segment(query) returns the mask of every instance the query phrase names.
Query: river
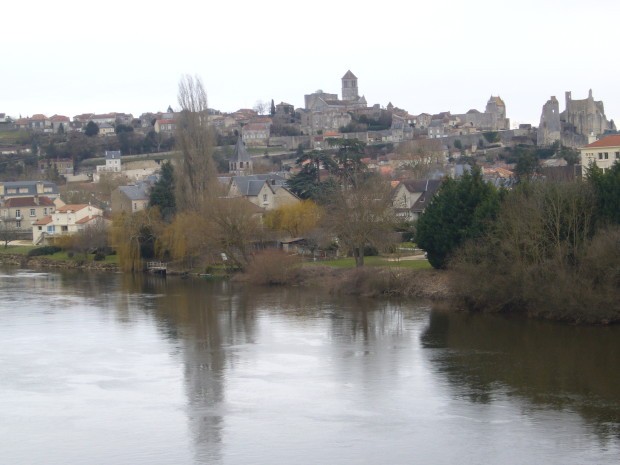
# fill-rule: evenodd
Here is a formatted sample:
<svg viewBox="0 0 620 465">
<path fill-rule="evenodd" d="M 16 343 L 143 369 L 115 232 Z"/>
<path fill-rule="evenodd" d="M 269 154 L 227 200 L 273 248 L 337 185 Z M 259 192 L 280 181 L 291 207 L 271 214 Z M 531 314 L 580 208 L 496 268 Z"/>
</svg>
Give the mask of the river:
<svg viewBox="0 0 620 465">
<path fill-rule="evenodd" d="M 0 463 L 8 465 L 130 465 L 191 464 L 239 465 L 442 464 L 617 464 L 620 456 L 620 327 L 584 327 L 441 311 L 422 301 L 396 301 L 335 297 L 311 289 L 291 288 L 262 289 L 240 284 L 98 273 L 40 272 L 4 268 L 0 272 Z"/>
</svg>

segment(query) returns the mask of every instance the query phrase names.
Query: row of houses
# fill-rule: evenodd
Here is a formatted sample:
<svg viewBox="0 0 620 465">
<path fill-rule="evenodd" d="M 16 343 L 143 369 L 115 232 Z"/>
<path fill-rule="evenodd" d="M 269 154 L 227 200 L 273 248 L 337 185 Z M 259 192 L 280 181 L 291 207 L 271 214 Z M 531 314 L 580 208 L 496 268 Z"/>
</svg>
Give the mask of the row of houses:
<svg viewBox="0 0 620 465">
<path fill-rule="evenodd" d="M 0 231 L 6 235 L 10 233 L 12 237 L 24 239 L 31 238 L 34 244 L 40 244 L 45 238 L 65 234 L 73 234 L 82 230 L 97 221 L 103 221 L 103 211 L 91 205 L 84 204 L 74 205 L 66 205 L 60 198 L 58 194 L 58 187 L 53 183 L 46 181 L 22 181 L 20 182 L 6 182 L 0 183 Z"/>
</svg>

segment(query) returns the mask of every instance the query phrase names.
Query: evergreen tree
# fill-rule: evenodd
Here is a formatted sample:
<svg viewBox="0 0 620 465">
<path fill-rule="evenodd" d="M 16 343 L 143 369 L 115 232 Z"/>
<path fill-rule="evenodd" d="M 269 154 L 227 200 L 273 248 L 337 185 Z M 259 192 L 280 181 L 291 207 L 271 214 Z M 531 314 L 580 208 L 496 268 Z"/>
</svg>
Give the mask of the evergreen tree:
<svg viewBox="0 0 620 465">
<path fill-rule="evenodd" d="M 271 116 L 274 116 L 276 114 L 276 110 L 273 98 L 271 101 L 271 105 L 270 112 Z"/>
<path fill-rule="evenodd" d="M 159 207 L 162 216 L 166 221 L 170 221 L 176 211 L 175 187 L 174 182 L 174 169 L 170 161 L 167 161 L 161 164 L 161 172 L 159 180 L 154 184 L 150 192 L 149 205 Z"/>
<path fill-rule="evenodd" d="M 95 122 L 91 121 L 89 121 L 86 126 L 84 131 L 85 135 L 91 137 L 97 135 L 99 132 L 99 127 Z"/>
<path fill-rule="evenodd" d="M 467 173 L 461 178 L 457 180 L 449 178 L 445 180 L 437 193 L 432 199 L 430 204 L 417 222 L 415 239 L 418 245 L 427 252 L 429 262 L 436 268 L 445 268 L 449 259 L 454 251 L 467 240 L 481 237 L 499 211 L 500 203 L 500 192 L 492 185 L 483 180 L 480 169 L 475 167 L 471 173 Z"/>
</svg>

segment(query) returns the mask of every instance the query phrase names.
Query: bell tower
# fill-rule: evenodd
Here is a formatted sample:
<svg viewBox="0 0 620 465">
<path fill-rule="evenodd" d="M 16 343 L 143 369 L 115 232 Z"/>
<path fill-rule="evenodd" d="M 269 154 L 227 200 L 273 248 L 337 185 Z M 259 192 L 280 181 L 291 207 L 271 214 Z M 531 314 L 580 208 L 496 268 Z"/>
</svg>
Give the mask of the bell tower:
<svg viewBox="0 0 620 465">
<path fill-rule="evenodd" d="M 358 87 L 357 78 L 349 69 L 346 74 L 342 78 L 342 101 L 355 101 L 359 99 Z"/>
</svg>

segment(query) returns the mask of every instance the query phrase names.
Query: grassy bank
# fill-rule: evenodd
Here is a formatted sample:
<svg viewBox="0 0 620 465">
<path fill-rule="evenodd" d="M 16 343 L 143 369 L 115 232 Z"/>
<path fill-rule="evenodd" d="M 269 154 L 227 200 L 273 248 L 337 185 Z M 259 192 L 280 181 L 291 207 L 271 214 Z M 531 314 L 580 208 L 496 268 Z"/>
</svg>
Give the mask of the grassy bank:
<svg viewBox="0 0 620 465">
<path fill-rule="evenodd" d="M 104 260 L 94 261 L 94 254 L 72 254 L 63 250 L 50 255 L 46 255 L 30 257 L 28 255 L 30 251 L 37 248 L 36 246 L 14 245 L 0 248 L 0 263 L 14 265 L 33 267 L 74 268 L 103 269 L 118 269 L 118 255 L 107 255 Z"/>
<path fill-rule="evenodd" d="M 370 257 L 364 267 L 355 268 L 354 260 L 349 258 L 327 261 L 302 263 L 298 257 L 290 256 L 278 251 L 266 251 L 257 255 L 252 263 L 248 265 L 244 273 L 238 275 L 233 279 L 261 285 L 294 285 L 325 289 L 334 294 L 347 294 L 371 297 L 378 296 L 410 296 L 440 299 L 448 296 L 447 276 L 444 272 L 433 270 L 425 259 L 395 261 L 388 257 Z"/>
<path fill-rule="evenodd" d="M 417 270 L 428 269 L 432 268 L 426 259 L 410 259 L 410 257 L 392 257 L 372 256 L 370 257 L 365 257 L 364 262 L 365 266 L 372 267 L 387 267 L 412 269 Z M 327 260 L 305 263 L 304 266 L 326 266 L 335 268 L 348 269 L 355 268 L 355 259 L 350 257 L 331 260 Z"/>
</svg>

